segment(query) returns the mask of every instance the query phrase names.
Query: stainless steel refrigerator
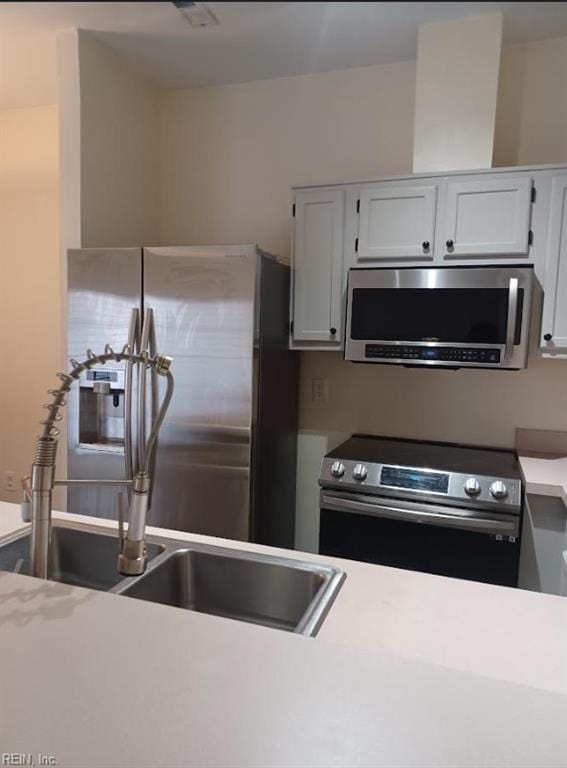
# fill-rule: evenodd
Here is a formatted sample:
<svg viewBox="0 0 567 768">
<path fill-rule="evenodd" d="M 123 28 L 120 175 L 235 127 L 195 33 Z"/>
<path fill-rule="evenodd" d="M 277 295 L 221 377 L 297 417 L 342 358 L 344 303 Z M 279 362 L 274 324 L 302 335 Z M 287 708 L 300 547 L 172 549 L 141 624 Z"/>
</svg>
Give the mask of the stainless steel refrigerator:
<svg viewBox="0 0 567 768">
<path fill-rule="evenodd" d="M 68 358 L 81 358 L 89 347 L 98 352 L 108 343 L 118 350 L 127 342 L 137 310 L 140 317 L 153 313 L 152 342 L 157 350 L 172 357 L 176 390 L 158 444 L 149 525 L 290 547 L 294 544 L 298 363 L 296 355 L 288 349 L 289 267 L 251 245 L 70 250 L 68 256 Z M 130 396 L 128 378 L 121 364 L 108 364 L 103 371 L 94 371 L 70 394 L 68 420 L 68 469 L 70 478 L 125 477 L 125 404 Z M 78 486 L 68 490 L 68 511 L 87 515 L 116 518 L 116 489 Z M 152 417 L 149 407 L 134 429 L 135 436 Z"/>
</svg>

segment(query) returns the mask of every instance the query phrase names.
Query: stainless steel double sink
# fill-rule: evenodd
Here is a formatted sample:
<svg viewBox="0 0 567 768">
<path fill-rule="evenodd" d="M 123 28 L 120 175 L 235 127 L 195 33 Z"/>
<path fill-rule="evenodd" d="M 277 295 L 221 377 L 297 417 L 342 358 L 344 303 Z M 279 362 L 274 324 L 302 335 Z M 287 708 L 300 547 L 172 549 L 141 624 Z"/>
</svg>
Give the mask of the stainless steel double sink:
<svg viewBox="0 0 567 768">
<path fill-rule="evenodd" d="M 105 591 L 143 600 L 262 625 L 311 636 L 316 634 L 324 620 L 345 578 L 344 572 L 337 568 L 294 559 L 153 536 L 147 537 L 148 568 L 142 576 L 124 578 L 116 569 L 118 542 L 115 532 L 94 526 L 56 522 L 52 530 L 52 580 L 76 586 Z M 0 540 L 0 570 L 24 573 L 29 573 L 29 531 L 20 532 Z"/>
</svg>

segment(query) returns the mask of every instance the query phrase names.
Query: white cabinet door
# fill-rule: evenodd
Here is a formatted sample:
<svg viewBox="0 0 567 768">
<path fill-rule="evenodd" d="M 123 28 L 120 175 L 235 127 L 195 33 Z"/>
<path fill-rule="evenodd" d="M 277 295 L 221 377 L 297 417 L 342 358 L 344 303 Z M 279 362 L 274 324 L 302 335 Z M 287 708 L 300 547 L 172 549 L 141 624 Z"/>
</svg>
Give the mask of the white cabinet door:
<svg viewBox="0 0 567 768">
<path fill-rule="evenodd" d="M 293 321 L 293 340 L 299 342 L 335 342 L 340 347 L 342 335 L 342 270 L 344 231 L 344 190 L 320 191 L 299 191 L 295 197 Z"/>
<path fill-rule="evenodd" d="M 360 195 L 359 218 L 359 234 L 356 261 L 365 262 L 381 262 L 385 260 L 429 260 L 433 258 L 437 190 L 435 186 L 397 186 L 388 183 L 371 188 L 362 190 Z"/>
<path fill-rule="evenodd" d="M 541 345 L 544 352 L 567 351 L 567 174 L 553 178 L 552 183 L 549 225 L 548 246 L 545 270 L 543 310 L 541 337 Z"/>
<path fill-rule="evenodd" d="M 480 181 L 467 181 L 447 180 L 447 189 L 443 248 L 444 258 L 476 256 L 527 256 L 529 248 L 532 179 L 526 176 L 503 179 L 486 178 Z"/>
</svg>

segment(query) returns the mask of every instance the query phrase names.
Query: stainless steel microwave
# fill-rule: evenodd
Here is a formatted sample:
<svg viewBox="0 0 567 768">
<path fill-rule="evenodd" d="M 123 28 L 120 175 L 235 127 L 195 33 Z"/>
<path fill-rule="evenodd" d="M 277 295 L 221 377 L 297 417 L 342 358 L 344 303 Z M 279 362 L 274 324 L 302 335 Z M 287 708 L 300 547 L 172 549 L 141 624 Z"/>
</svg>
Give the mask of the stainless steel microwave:
<svg viewBox="0 0 567 768">
<path fill-rule="evenodd" d="M 520 369 L 526 367 L 533 286 L 533 267 L 508 266 L 480 267 L 398 268 L 349 269 L 348 277 L 347 316 L 345 348 L 345 359 L 356 362 L 382 363 L 453 368 L 467 367 L 501 369 Z"/>
</svg>

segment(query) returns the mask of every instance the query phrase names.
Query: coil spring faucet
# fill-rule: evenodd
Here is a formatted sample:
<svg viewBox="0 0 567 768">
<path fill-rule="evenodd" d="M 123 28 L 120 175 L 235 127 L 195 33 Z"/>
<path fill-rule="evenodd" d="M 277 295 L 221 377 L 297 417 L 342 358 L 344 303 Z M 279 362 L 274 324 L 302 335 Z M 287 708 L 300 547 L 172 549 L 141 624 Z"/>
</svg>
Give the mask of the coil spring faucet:
<svg viewBox="0 0 567 768">
<path fill-rule="evenodd" d="M 122 530 L 122 517 L 120 513 L 120 548 L 117 567 L 120 572 L 127 575 L 137 575 L 143 573 L 146 567 L 145 544 L 145 528 L 151 488 L 151 460 L 156 445 L 157 437 L 173 395 L 174 380 L 170 368 L 172 359 L 159 353 L 151 357 L 147 351 L 134 353 L 130 344 L 126 344 L 120 353 L 115 353 L 109 345 L 105 346 L 104 354 L 97 355 L 87 349 L 86 360 L 80 363 L 72 359 L 70 372 L 56 374 L 62 383 L 58 389 L 48 390 L 54 399 L 43 406 L 50 412 L 42 423 L 43 430 L 37 441 L 29 491 L 31 499 L 31 522 L 32 526 L 30 549 L 31 575 L 45 579 L 49 577 L 50 557 L 52 495 L 54 486 L 77 484 L 108 485 L 121 485 L 131 488 L 128 531 L 125 537 Z M 55 425 L 62 417 L 58 410 L 66 404 L 65 397 L 80 375 L 95 365 L 103 365 L 110 361 L 119 362 L 140 366 L 139 370 L 151 369 L 157 374 L 167 379 L 166 390 L 143 452 L 143 459 L 134 476 L 123 480 L 87 480 L 55 479 L 56 455 L 59 431 Z M 141 390 L 137 396 L 143 397 Z"/>
</svg>

